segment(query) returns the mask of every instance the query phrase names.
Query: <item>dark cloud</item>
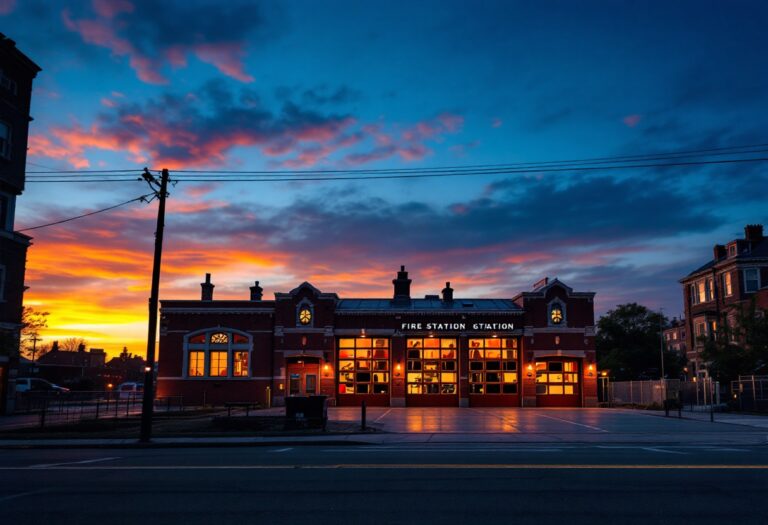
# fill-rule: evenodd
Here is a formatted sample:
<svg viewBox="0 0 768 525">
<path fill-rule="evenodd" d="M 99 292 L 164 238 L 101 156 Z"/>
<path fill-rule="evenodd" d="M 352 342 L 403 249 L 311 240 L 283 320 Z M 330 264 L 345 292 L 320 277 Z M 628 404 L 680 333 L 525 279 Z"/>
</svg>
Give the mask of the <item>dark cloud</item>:
<svg viewBox="0 0 768 525">
<path fill-rule="evenodd" d="M 224 3 L 202 0 L 171 0 L 160 2 L 149 0 L 94 0 L 90 3 L 79 2 L 66 6 L 60 14 L 67 29 L 80 35 L 85 43 L 109 49 L 115 56 L 127 58 L 141 80 L 152 83 L 164 83 L 168 82 L 166 66 L 181 67 L 186 65 L 190 56 L 214 66 L 223 74 L 244 82 L 252 81 L 254 77 L 245 69 L 244 62 L 249 42 L 273 38 L 276 25 L 268 23 L 262 5 L 254 2 L 233 0 Z"/>
</svg>

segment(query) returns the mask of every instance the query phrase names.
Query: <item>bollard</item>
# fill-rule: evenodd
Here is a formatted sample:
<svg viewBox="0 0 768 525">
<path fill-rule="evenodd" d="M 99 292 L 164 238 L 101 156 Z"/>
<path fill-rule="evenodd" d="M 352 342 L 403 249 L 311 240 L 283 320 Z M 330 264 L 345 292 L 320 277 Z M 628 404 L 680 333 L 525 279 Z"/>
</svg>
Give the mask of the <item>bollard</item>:
<svg viewBox="0 0 768 525">
<path fill-rule="evenodd" d="M 271 387 L 269 386 L 267 386 L 265 390 L 266 390 L 266 408 L 271 408 Z"/>
<path fill-rule="evenodd" d="M 366 403 L 364 399 L 361 404 L 361 430 L 364 431 L 366 430 Z"/>
</svg>

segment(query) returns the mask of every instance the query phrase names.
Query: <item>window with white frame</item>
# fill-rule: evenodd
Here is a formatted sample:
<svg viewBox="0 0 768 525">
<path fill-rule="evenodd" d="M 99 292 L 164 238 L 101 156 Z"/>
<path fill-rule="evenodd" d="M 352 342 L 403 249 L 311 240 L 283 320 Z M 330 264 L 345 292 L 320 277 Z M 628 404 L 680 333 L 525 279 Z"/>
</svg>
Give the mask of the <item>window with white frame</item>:
<svg viewBox="0 0 768 525">
<path fill-rule="evenodd" d="M 743 271 L 744 277 L 744 288 L 745 292 L 756 292 L 760 287 L 760 280 L 759 269 L 755 268 L 750 268 Z"/>
<path fill-rule="evenodd" d="M 707 278 L 705 281 L 705 300 L 708 302 L 713 300 L 714 296 L 714 282 L 712 278 Z"/>
<path fill-rule="evenodd" d="M 723 275 L 723 290 L 725 296 L 733 296 L 732 279 L 731 272 L 725 272 Z"/>
<path fill-rule="evenodd" d="M 185 336 L 185 354 L 184 373 L 185 377 L 240 378 L 249 376 L 249 370 L 251 347 L 251 337 L 244 333 L 230 329 L 215 328 L 196 332 Z"/>
</svg>

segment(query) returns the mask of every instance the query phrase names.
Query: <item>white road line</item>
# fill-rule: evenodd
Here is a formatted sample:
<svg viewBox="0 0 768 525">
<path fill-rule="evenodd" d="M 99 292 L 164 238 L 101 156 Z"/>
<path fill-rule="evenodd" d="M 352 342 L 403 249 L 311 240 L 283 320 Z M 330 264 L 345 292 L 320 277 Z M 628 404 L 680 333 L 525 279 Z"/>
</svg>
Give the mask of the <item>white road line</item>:
<svg viewBox="0 0 768 525">
<path fill-rule="evenodd" d="M 374 420 L 374 423 L 378 422 L 383 418 L 389 414 L 392 410 L 391 408 L 387 410 L 381 415 Z"/>
<path fill-rule="evenodd" d="M 456 452 L 479 453 L 515 453 L 538 452 L 561 452 L 562 448 L 526 448 L 522 449 L 518 448 L 430 448 L 383 448 L 365 447 L 363 448 L 354 448 L 344 449 L 336 448 L 323 450 L 324 453 L 340 453 L 344 454 L 351 453 L 375 452 L 420 453 L 450 453 Z"/>
<path fill-rule="evenodd" d="M 20 493 L 10 495 L 2 497 L 0 497 L 0 502 L 4 502 L 23 497 L 27 496 L 36 495 L 47 492 L 49 491 L 46 489 L 37 490 Z"/>
<path fill-rule="evenodd" d="M 279 449 L 271 451 L 271 452 L 276 453 L 281 453 L 293 450 L 292 448 L 281 448 L 283 449 Z"/>
<path fill-rule="evenodd" d="M 659 448 L 653 447 L 640 447 L 644 450 L 654 452 L 664 453 L 669 454 L 688 455 L 688 453 L 676 451 L 667 450 Z"/>
<path fill-rule="evenodd" d="M 72 465 L 89 464 L 102 462 L 115 460 L 121 457 L 107 457 L 105 458 L 99 458 L 88 460 L 79 461 L 73 462 L 68 462 L 48 464 L 42 464 L 32 465 L 27 468 L 42 469 L 61 466 Z"/>
<path fill-rule="evenodd" d="M 584 424 L 578 423 L 568 420 L 542 414 L 535 414 L 539 416 L 563 422 L 582 427 L 602 432 L 609 432 L 605 430 L 597 427 Z"/>
</svg>

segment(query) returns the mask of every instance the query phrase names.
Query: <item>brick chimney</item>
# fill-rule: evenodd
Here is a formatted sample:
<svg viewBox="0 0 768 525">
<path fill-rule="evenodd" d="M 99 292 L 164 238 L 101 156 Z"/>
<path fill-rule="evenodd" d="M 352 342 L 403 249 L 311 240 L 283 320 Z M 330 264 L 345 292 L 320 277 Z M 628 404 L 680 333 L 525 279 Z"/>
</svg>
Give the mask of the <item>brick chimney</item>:
<svg viewBox="0 0 768 525">
<path fill-rule="evenodd" d="M 753 225 L 746 225 L 744 229 L 745 231 L 745 240 L 749 241 L 758 242 L 764 239 L 763 232 L 763 224 L 755 224 Z"/>
<path fill-rule="evenodd" d="M 206 272 L 206 278 L 205 282 L 201 284 L 202 291 L 201 292 L 201 300 L 205 301 L 209 301 L 213 300 L 213 294 L 214 286 L 211 282 L 211 274 Z"/>
<path fill-rule="evenodd" d="M 394 301 L 397 303 L 409 304 L 411 299 L 410 294 L 410 287 L 412 280 L 408 278 L 408 273 L 403 265 L 397 274 L 397 278 L 392 281 L 394 288 Z"/>
<path fill-rule="evenodd" d="M 259 281 L 255 281 L 255 285 L 250 287 L 250 301 L 261 301 L 263 294 L 263 288 L 259 286 Z"/>
<path fill-rule="evenodd" d="M 443 302 L 449 303 L 453 302 L 453 290 L 450 285 L 450 282 L 446 282 L 445 288 L 442 291 L 442 298 Z"/>
<path fill-rule="evenodd" d="M 715 261 L 717 261 L 721 259 L 726 257 L 727 254 L 726 249 L 724 245 L 716 244 L 713 249 L 713 256 Z"/>
</svg>

